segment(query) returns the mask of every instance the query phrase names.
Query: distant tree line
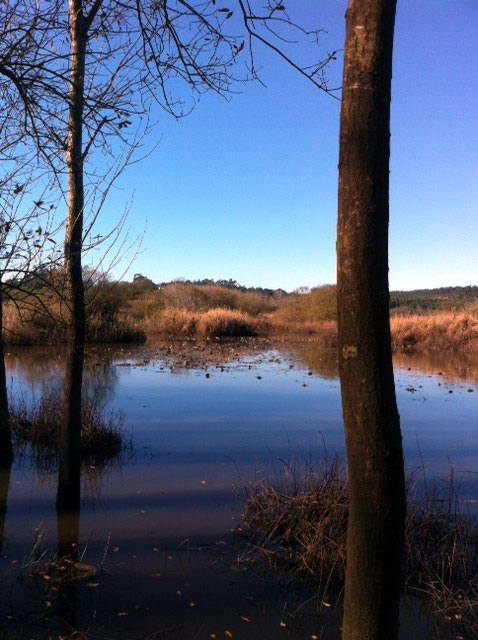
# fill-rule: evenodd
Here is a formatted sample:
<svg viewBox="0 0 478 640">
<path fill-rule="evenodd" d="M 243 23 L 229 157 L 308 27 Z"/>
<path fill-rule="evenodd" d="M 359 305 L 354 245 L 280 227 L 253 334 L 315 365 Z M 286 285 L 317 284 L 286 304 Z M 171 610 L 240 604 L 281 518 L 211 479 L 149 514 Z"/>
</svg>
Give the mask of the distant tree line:
<svg viewBox="0 0 478 640">
<path fill-rule="evenodd" d="M 415 310 L 449 310 L 454 308 L 458 309 L 473 301 L 478 300 L 478 286 L 472 285 L 462 287 L 443 287 L 431 289 L 420 289 L 409 291 L 392 291 L 390 295 L 390 308 L 393 309 L 403 307 Z"/>
<path fill-rule="evenodd" d="M 179 284 L 203 286 L 217 286 L 236 291 L 256 293 L 271 297 L 284 297 L 290 295 L 288 292 L 281 288 L 275 289 L 259 287 L 247 287 L 239 283 L 233 279 L 220 279 L 216 280 L 208 278 L 198 279 L 193 280 L 181 278 L 170 281 L 157 283 L 154 285 L 158 288 L 163 288 L 173 284 Z M 134 275 L 133 282 L 144 281 L 154 284 L 153 281 L 140 273 Z"/>
</svg>

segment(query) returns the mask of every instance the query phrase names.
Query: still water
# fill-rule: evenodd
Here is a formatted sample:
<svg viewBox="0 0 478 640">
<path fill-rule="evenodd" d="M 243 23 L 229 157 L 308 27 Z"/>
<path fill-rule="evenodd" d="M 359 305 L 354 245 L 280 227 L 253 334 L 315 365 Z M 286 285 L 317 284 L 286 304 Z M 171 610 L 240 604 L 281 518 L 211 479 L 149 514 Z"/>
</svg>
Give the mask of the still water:
<svg viewBox="0 0 478 640">
<path fill-rule="evenodd" d="M 82 471 L 82 507 L 71 522 L 58 521 L 55 508 L 57 478 L 55 464 L 34 464 L 27 448 L 15 461 L 8 479 L 2 473 L 0 487 L 0 536 L 3 540 L 0 570 L 3 592 L 0 605 L 0 638 L 67 638 L 73 626 L 96 637 L 198 639 L 231 637 L 245 639 L 338 637 L 339 614 L 328 610 L 318 617 L 304 594 L 285 592 L 280 583 L 242 565 L 236 529 L 240 524 L 240 491 L 264 477 L 277 478 L 283 465 L 313 461 L 345 454 L 336 358 L 310 343 L 276 345 L 251 342 L 234 344 L 177 344 L 158 347 L 91 349 L 86 362 L 85 390 L 99 397 L 105 414 L 122 427 L 124 450 L 104 465 L 87 464 Z M 464 508 L 476 514 L 478 495 L 478 362 L 459 356 L 396 356 L 395 376 L 407 468 L 424 467 L 428 481 L 448 475 L 451 466 L 461 487 Z M 46 393 L 61 389 L 63 354 L 32 348 L 12 351 L 6 358 L 12 399 L 27 406 Z M 85 566 L 85 577 L 59 589 L 47 567 L 68 530 L 77 531 L 78 561 Z M 426 620 L 404 606 L 404 638 L 430 638 Z"/>
</svg>

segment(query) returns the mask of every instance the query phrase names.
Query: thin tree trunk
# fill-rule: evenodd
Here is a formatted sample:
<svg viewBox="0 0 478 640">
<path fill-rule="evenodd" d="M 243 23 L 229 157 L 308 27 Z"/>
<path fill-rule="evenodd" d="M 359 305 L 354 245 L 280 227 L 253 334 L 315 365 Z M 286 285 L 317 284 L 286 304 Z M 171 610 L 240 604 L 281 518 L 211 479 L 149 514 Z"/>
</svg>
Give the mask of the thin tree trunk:
<svg viewBox="0 0 478 640">
<path fill-rule="evenodd" d="M 4 355 L 3 334 L 3 294 L 0 281 L 0 464 L 8 465 L 12 461 L 13 455 L 11 429 L 9 414 L 8 399 L 6 381 L 6 376 Z"/>
<path fill-rule="evenodd" d="M 399 418 L 396 403 L 391 352 L 389 317 L 388 252 L 391 65 L 396 0 L 350 0 L 346 15 L 346 33 L 340 129 L 337 258 L 338 329 L 339 362 L 350 493 L 343 631 L 343 640 L 395 640 L 398 636 L 405 501 L 403 458 Z"/>
<path fill-rule="evenodd" d="M 71 485 L 70 474 L 76 475 L 76 469 L 70 466 L 80 464 L 81 409 L 85 330 L 85 310 L 82 265 L 82 252 L 84 199 L 82 143 L 85 63 L 87 34 L 86 22 L 82 9 L 82 0 L 69 0 L 70 68 L 69 111 L 66 154 L 68 198 L 66 227 L 64 247 L 66 282 L 66 294 L 68 305 L 68 339 L 69 355 L 66 367 L 64 387 L 64 407 L 65 417 L 62 436 L 57 501 L 59 508 L 75 508 L 80 495 L 69 495 Z"/>
</svg>

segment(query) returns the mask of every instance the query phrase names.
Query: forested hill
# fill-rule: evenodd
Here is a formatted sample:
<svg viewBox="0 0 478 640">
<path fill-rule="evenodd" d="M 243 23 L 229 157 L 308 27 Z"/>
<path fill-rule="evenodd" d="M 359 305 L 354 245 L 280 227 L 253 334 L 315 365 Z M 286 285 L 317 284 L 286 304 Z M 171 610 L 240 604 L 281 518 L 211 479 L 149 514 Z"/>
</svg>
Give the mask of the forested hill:
<svg viewBox="0 0 478 640">
<path fill-rule="evenodd" d="M 471 302 L 478 301 L 478 286 L 474 285 L 470 285 L 465 287 L 443 287 L 431 289 L 420 289 L 409 291 L 392 291 L 390 295 L 390 308 L 405 307 L 427 309 L 444 309 L 453 307 L 458 308 Z"/>
<path fill-rule="evenodd" d="M 286 296 L 288 295 L 286 291 L 282 289 L 274 289 L 259 287 L 247 287 L 240 284 L 235 280 L 231 279 L 221 279 L 217 280 L 211 279 L 199 279 L 195 280 L 183 279 L 166 282 L 157 283 L 157 288 L 163 288 L 169 285 L 180 283 L 201 286 L 218 286 L 232 290 L 245 292 L 258 293 L 262 295 L 278 297 Z M 135 274 L 134 281 L 144 277 L 140 274 Z"/>
</svg>

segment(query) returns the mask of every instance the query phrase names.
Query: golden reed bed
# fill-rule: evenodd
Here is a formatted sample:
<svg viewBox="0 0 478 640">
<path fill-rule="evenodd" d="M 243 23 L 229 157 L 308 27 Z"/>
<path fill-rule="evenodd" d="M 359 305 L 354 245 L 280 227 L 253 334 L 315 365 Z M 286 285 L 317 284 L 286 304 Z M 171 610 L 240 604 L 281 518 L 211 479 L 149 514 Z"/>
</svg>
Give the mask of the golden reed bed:
<svg viewBox="0 0 478 640">
<path fill-rule="evenodd" d="M 179 309 L 168 309 L 156 312 L 143 319 L 134 319 L 122 314 L 108 321 L 97 314 L 91 314 L 88 322 L 89 328 L 88 335 L 91 342 L 109 342 L 140 341 L 164 338 L 172 339 L 191 338 L 206 339 L 211 338 L 262 337 L 281 339 L 305 338 L 322 342 L 330 349 L 336 346 L 337 330 L 335 321 L 306 322 L 285 320 L 273 313 L 254 316 L 240 311 L 222 308 L 214 308 L 204 312 Z M 478 353 L 478 313 L 474 309 L 470 311 L 454 312 L 441 312 L 391 317 L 392 344 L 395 351 L 446 350 L 464 350 Z M 5 344 L 35 344 L 48 342 L 48 337 L 53 342 L 63 342 L 65 331 L 59 314 L 50 317 L 44 314 L 20 313 L 13 307 L 5 309 L 3 335 Z"/>
</svg>

